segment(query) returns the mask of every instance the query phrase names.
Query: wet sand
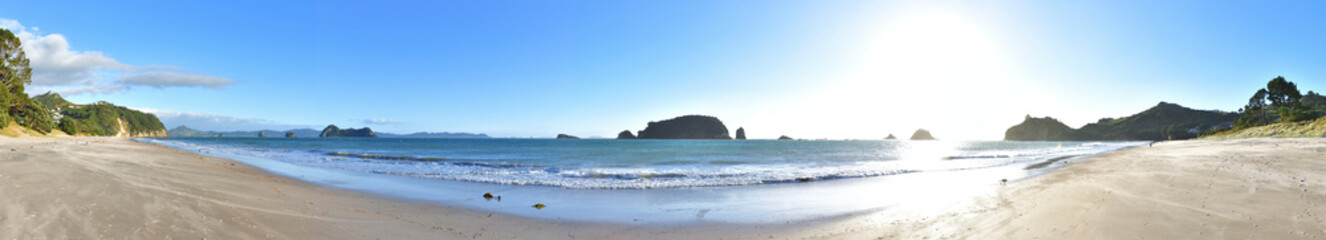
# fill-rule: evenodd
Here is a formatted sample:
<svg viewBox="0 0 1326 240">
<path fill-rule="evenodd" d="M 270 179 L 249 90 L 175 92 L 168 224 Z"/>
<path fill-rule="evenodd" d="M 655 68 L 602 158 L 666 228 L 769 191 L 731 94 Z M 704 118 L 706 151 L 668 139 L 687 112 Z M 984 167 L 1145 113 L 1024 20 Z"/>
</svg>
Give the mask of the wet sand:
<svg viewBox="0 0 1326 240">
<path fill-rule="evenodd" d="M 662 225 L 629 225 L 536 219 L 398 199 L 316 185 L 282 177 L 238 162 L 117 138 L 0 138 L 0 239 L 519 239 L 855 239 L 970 238 L 980 239 L 1175 238 L 1298 238 L 1326 237 L 1326 225 L 1322 221 L 1326 191 L 1326 139 L 1265 139 L 1168 142 L 1109 153 L 1084 160 L 1065 160 L 1067 166 L 1038 177 L 1010 183 L 994 192 L 931 211 L 916 212 L 886 209 L 835 218 L 770 224 L 732 224 L 705 222 Z"/>
</svg>

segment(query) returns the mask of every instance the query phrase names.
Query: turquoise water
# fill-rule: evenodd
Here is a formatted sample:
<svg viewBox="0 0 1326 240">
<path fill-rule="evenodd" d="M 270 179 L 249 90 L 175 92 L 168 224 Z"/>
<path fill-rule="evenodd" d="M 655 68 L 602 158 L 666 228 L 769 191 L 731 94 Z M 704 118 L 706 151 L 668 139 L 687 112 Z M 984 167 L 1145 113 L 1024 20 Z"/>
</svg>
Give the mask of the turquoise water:
<svg viewBox="0 0 1326 240">
<path fill-rule="evenodd" d="M 183 149 L 213 152 L 282 162 L 308 167 L 426 179 L 523 186 L 545 186 L 575 189 L 646 189 L 735 186 L 791 183 L 998 168 L 1021 168 L 1057 157 L 1087 155 L 1143 144 L 1135 142 L 1017 142 L 995 141 L 786 141 L 764 140 L 593 140 L 511 139 L 267 138 L 166 138 L 140 140 Z"/>
</svg>

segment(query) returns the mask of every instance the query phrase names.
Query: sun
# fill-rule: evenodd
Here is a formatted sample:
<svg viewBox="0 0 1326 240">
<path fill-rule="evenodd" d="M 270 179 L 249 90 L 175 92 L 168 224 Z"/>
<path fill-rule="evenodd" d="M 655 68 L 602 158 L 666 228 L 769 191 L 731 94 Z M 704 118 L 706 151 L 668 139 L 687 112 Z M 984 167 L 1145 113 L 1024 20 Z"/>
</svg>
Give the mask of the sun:
<svg viewBox="0 0 1326 240">
<path fill-rule="evenodd" d="M 822 108 L 818 110 L 830 115 L 846 115 L 861 122 L 851 124 L 887 125 L 896 128 L 887 132 L 906 134 L 917 128 L 926 128 L 951 133 L 958 131 L 945 129 L 970 123 L 969 119 L 956 119 L 973 111 L 998 111 L 1002 106 L 980 106 L 982 98 L 1004 97 L 996 94 L 1017 91 L 1026 87 L 996 23 L 985 21 L 960 8 L 944 7 L 919 7 L 915 9 L 861 23 L 858 29 L 861 39 L 856 46 L 849 46 L 853 60 L 852 72 L 837 80 L 834 87 L 821 94 Z"/>
</svg>

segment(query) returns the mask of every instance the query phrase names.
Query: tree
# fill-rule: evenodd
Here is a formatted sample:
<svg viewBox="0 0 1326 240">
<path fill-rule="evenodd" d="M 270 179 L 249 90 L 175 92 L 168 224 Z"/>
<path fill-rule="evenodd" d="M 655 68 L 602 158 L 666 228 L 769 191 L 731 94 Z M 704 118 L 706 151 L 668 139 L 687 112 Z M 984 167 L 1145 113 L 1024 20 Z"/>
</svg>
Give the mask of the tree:
<svg viewBox="0 0 1326 240">
<path fill-rule="evenodd" d="M 1267 114 L 1266 103 L 1267 90 L 1264 88 L 1258 90 L 1249 100 L 1247 105 L 1243 109 L 1243 115 L 1235 123 L 1235 128 L 1244 128 L 1264 125 L 1270 122 L 1270 118 Z"/>
<path fill-rule="evenodd" d="M 5 29 L 0 29 L 0 87 L 4 87 L 0 94 L 0 108 L 4 109 L 5 121 L 0 124 L 5 124 L 11 119 L 19 124 L 39 132 L 48 132 L 56 127 L 51 116 L 51 112 L 39 103 L 30 99 L 24 91 L 24 86 L 30 83 L 32 70 L 29 66 L 30 61 L 22 49 L 21 40 L 10 31 Z"/>
<path fill-rule="evenodd" d="M 22 49 L 21 42 L 11 31 L 4 29 L 0 29 L 0 80 L 3 84 L 5 109 L 8 109 L 17 104 L 17 95 L 22 94 L 25 99 L 27 94 L 23 94 L 24 85 L 30 83 L 31 75 L 30 61 L 26 57 L 25 53 Z"/>
<path fill-rule="evenodd" d="M 1243 116 L 1235 122 L 1235 127 L 1241 128 L 1265 125 L 1277 120 L 1281 122 L 1290 122 L 1315 119 L 1318 115 L 1301 102 L 1303 96 L 1299 91 L 1294 83 L 1288 81 L 1280 75 L 1267 83 L 1267 87 L 1259 90 L 1249 99 L 1249 103 L 1243 109 Z M 1311 91 L 1309 95 L 1316 95 Z"/>
<path fill-rule="evenodd" d="M 1302 103 L 1303 95 L 1300 93 L 1295 84 L 1286 80 L 1279 76 L 1269 82 L 1268 81 L 1266 98 L 1270 101 L 1272 106 L 1282 122 L 1291 122 L 1315 119 L 1318 116 Z"/>
</svg>

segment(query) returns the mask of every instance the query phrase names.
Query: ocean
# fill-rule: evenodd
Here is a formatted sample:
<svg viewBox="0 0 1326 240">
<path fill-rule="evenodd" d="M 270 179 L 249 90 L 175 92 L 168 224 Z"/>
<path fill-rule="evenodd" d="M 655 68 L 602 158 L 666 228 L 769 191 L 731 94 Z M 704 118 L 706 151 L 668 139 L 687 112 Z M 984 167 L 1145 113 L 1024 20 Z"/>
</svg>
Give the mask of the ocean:
<svg viewBox="0 0 1326 240">
<path fill-rule="evenodd" d="M 574 220 L 636 222 L 673 222 L 694 220 L 697 216 L 685 209 L 700 211 L 699 218 L 738 222 L 819 218 L 950 196 L 952 191 L 938 191 L 932 186 L 987 190 L 1006 179 L 1012 181 L 1048 171 L 1082 157 L 1145 144 L 1141 142 L 1020 142 L 998 141 L 903 141 L 881 140 L 808 141 L 763 140 L 457 139 L 329 138 L 160 138 L 141 141 L 204 154 L 235 159 L 276 173 L 317 183 L 387 195 L 524 215 Z M 476 197 L 485 191 L 540 200 L 532 202 L 553 202 L 564 210 L 530 211 L 517 205 L 498 207 Z M 810 197 L 827 191 L 850 199 L 825 199 Z M 964 196 L 977 190 L 962 190 Z"/>
</svg>

